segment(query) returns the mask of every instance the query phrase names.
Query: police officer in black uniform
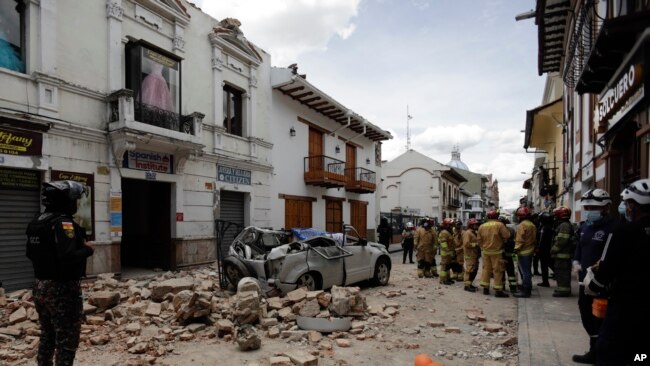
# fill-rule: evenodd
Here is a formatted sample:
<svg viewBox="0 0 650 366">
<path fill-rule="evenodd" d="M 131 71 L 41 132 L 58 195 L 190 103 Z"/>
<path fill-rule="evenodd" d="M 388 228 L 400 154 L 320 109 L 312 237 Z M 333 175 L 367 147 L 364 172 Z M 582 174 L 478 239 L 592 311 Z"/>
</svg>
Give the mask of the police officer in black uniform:
<svg viewBox="0 0 650 366">
<path fill-rule="evenodd" d="M 38 365 L 53 365 L 53 358 L 56 352 L 56 366 L 73 364 L 79 341 L 82 313 L 82 304 L 80 280 L 85 274 L 86 258 L 93 254 L 93 249 L 86 245 L 85 231 L 74 221 L 72 216 L 77 210 L 77 201 L 83 194 L 87 194 L 86 187 L 79 183 L 71 181 L 54 181 L 43 183 L 42 194 L 42 202 L 45 207 L 44 212 L 33 219 L 27 227 L 27 257 L 32 261 L 36 280 L 33 291 L 34 301 L 41 327 L 40 343 L 37 357 Z"/>
</svg>

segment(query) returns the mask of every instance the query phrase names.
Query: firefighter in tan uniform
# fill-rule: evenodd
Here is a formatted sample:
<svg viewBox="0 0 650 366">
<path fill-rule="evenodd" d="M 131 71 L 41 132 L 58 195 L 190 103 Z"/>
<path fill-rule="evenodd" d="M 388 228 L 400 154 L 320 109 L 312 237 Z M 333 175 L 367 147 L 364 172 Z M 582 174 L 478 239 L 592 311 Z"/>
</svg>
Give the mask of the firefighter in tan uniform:
<svg viewBox="0 0 650 366">
<path fill-rule="evenodd" d="M 414 235 L 414 243 L 416 251 L 416 258 L 418 266 L 417 271 L 418 278 L 426 277 L 428 278 L 437 276 L 436 270 L 433 265 L 435 258 L 435 254 L 437 250 L 437 234 L 434 229 L 432 220 L 424 219 Z"/>
<path fill-rule="evenodd" d="M 473 285 L 473 282 L 476 277 L 478 270 L 478 258 L 480 254 L 480 249 L 478 245 L 478 240 L 476 231 L 478 230 L 479 224 L 475 218 L 471 218 L 468 222 L 468 228 L 462 233 L 462 244 L 464 256 L 464 283 L 465 285 L 464 290 L 470 292 L 474 292 L 478 289 Z"/>
<path fill-rule="evenodd" d="M 520 291 L 512 295 L 516 297 L 527 298 L 531 296 L 532 286 L 532 276 L 531 272 L 532 260 L 537 240 L 537 228 L 531 220 L 531 213 L 527 206 L 517 208 L 516 215 L 520 222 L 517 226 L 516 231 L 514 253 L 517 257 L 519 265 L 519 269 L 522 279 L 522 285 Z"/>
<path fill-rule="evenodd" d="M 439 274 L 440 276 L 440 283 L 446 285 L 450 285 L 454 283 L 454 281 L 450 279 L 450 270 L 455 259 L 454 240 L 453 236 L 451 232 L 453 227 L 453 219 L 447 218 L 442 221 L 441 230 L 438 236 L 438 241 L 440 248 L 440 255 L 441 257 Z"/>
<path fill-rule="evenodd" d="M 462 225 L 462 221 L 456 220 L 453 234 L 454 238 L 454 248 L 456 253 L 456 257 L 452 268 L 454 272 L 455 278 L 453 277 L 451 278 L 460 281 L 464 281 L 464 252 L 462 235 L 463 235 Z"/>
<path fill-rule="evenodd" d="M 478 240 L 481 248 L 483 261 L 483 269 L 480 284 L 484 290 L 484 294 L 489 294 L 490 280 L 491 274 L 493 278 L 493 285 L 496 297 L 509 297 L 504 291 L 503 283 L 504 263 L 502 256 L 504 242 L 511 236 L 510 232 L 502 222 L 498 221 L 498 213 L 493 209 L 487 212 L 488 221 L 479 227 L 478 232 Z"/>
</svg>

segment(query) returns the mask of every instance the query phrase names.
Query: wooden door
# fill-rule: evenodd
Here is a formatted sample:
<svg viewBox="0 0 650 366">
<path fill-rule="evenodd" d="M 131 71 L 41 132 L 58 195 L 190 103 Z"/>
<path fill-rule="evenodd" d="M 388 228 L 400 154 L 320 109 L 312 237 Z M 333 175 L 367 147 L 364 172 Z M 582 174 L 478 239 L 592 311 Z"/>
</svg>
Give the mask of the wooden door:
<svg viewBox="0 0 650 366">
<path fill-rule="evenodd" d="M 285 199 L 285 229 L 298 228 L 305 228 L 312 227 L 312 205 L 311 201 L 305 200 Z"/>
<path fill-rule="evenodd" d="M 326 200 L 326 231 L 331 232 L 342 232 L 342 201 L 330 200 Z"/>
<path fill-rule="evenodd" d="M 356 180 L 355 178 L 356 158 L 356 147 L 350 144 L 346 144 L 346 160 L 345 164 L 346 168 L 346 175 L 349 180 Z"/>
<path fill-rule="evenodd" d="M 365 238 L 367 235 L 367 202 L 359 201 L 350 201 L 350 222 L 352 226 L 356 228 L 359 234 Z"/>
<path fill-rule="evenodd" d="M 308 156 L 310 157 L 309 162 L 309 171 L 323 171 L 323 159 L 318 157 L 323 156 L 323 133 L 313 128 L 309 128 L 309 137 Z"/>
</svg>

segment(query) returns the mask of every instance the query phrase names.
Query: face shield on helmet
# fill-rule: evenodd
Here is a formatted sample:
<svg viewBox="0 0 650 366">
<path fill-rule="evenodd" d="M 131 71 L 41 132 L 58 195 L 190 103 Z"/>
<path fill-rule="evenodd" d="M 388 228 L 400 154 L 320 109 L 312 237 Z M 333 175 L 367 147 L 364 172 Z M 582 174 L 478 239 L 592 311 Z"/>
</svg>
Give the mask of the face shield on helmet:
<svg viewBox="0 0 650 366">
<path fill-rule="evenodd" d="M 650 205 L 650 179 L 644 179 L 638 180 L 628 186 L 621 194 L 622 199 L 626 201 L 630 200 L 634 201 L 640 205 Z"/>
<path fill-rule="evenodd" d="M 586 192 L 581 198 L 580 202 L 583 207 L 588 206 L 597 206 L 604 207 L 612 202 L 610 197 L 608 193 L 603 189 L 595 188 L 596 189 L 591 189 Z"/>
<path fill-rule="evenodd" d="M 61 181 L 43 182 L 43 187 L 41 192 L 42 196 L 42 202 L 48 211 L 58 211 L 63 213 L 72 214 L 76 213 L 77 209 L 77 200 L 83 196 L 81 195 L 88 195 L 88 188 L 83 184 L 73 181 L 68 180 L 66 181 Z"/>
</svg>

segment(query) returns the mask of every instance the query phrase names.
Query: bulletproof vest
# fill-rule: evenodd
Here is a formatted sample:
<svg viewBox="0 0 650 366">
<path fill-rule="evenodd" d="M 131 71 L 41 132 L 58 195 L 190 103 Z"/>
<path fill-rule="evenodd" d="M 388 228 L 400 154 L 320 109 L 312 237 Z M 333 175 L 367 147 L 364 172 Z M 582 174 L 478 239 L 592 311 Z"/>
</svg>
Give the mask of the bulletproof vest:
<svg viewBox="0 0 650 366">
<path fill-rule="evenodd" d="M 59 213 L 46 212 L 39 215 L 32 220 L 28 226 L 26 232 L 27 237 L 26 254 L 33 264 L 35 277 L 41 280 L 49 279 L 58 280 L 78 280 L 83 274 L 85 265 L 85 261 L 82 263 L 60 263 L 58 259 L 54 227 L 63 220 L 71 220 L 69 217 Z"/>
<path fill-rule="evenodd" d="M 31 221 L 26 231 L 27 237 L 27 257 L 34 261 L 35 260 L 41 261 L 50 258 L 56 258 L 56 250 L 54 238 L 54 232 L 53 227 L 59 217 L 58 214 L 48 212 L 40 214 Z"/>
</svg>

